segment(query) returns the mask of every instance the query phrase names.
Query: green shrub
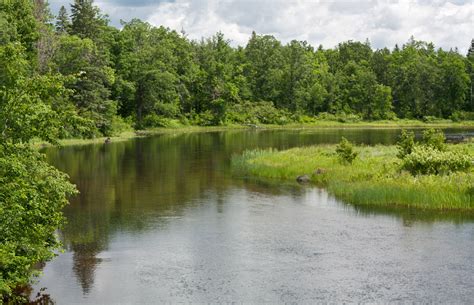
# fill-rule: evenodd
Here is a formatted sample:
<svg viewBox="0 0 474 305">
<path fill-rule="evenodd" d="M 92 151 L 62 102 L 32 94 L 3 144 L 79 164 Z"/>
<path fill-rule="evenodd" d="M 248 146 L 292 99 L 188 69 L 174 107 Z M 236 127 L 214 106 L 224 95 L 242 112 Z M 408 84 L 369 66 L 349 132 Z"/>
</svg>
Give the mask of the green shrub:
<svg viewBox="0 0 474 305">
<path fill-rule="evenodd" d="M 319 120 L 330 121 L 335 121 L 345 123 L 354 123 L 362 121 L 362 117 L 360 115 L 354 114 L 347 114 L 344 112 L 333 114 L 325 112 L 322 112 L 318 114 L 316 118 Z"/>
<path fill-rule="evenodd" d="M 474 120 L 474 112 L 460 111 L 456 111 L 451 115 L 451 119 L 456 122 L 457 122 L 465 120 Z"/>
<path fill-rule="evenodd" d="M 330 121 L 337 121 L 336 116 L 334 114 L 326 112 L 321 112 L 317 114 L 316 118 L 317 120 Z"/>
<path fill-rule="evenodd" d="M 166 118 L 166 117 L 155 114 L 149 114 L 143 118 L 142 125 L 144 127 L 159 127 L 176 128 L 181 126 L 179 120 L 170 118 Z"/>
<path fill-rule="evenodd" d="M 285 124 L 290 122 L 290 113 L 282 109 L 277 109 L 272 102 L 262 101 L 260 102 L 256 102 L 252 104 L 251 108 L 247 108 L 247 112 L 251 109 L 252 116 L 256 118 L 260 123 L 265 124 Z"/>
<path fill-rule="evenodd" d="M 193 125 L 202 126 L 213 126 L 216 119 L 212 112 L 210 110 L 206 110 L 206 111 L 199 113 L 195 113 L 191 114 L 189 122 Z"/>
<path fill-rule="evenodd" d="M 468 170 L 471 166 L 471 160 L 470 156 L 458 151 L 442 151 L 430 146 L 415 146 L 412 152 L 404 157 L 402 163 L 402 168 L 414 175 L 434 175 L 452 173 L 452 172 Z"/>
<path fill-rule="evenodd" d="M 351 143 L 344 137 L 342 137 L 341 142 L 337 145 L 336 150 L 336 152 L 339 158 L 343 163 L 347 163 L 351 164 L 358 154 L 357 152 L 353 151 L 353 147 Z"/>
<path fill-rule="evenodd" d="M 255 102 L 246 101 L 234 104 L 228 107 L 226 114 L 226 122 L 243 124 L 248 123 L 255 124 L 259 123 L 264 124 L 277 124 L 282 125 L 296 121 L 296 118 L 287 111 L 283 109 L 279 109 L 274 106 L 272 102 L 263 101 Z"/>
<path fill-rule="evenodd" d="M 131 122 L 119 116 L 114 116 L 111 122 L 111 126 L 110 135 L 116 136 L 123 132 L 127 131 L 131 131 L 133 130 Z"/>
<path fill-rule="evenodd" d="M 434 116 L 423 116 L 422 119 L 423 122 L 428 123 L 433 123 L 440 120 L 440 119 Z"/>
<path fill-rule="evenodd" d="M 397 143 L 398 152 L 397 157 L 401 159 L 402 159 L 407 155 L 411 154 L 415 145 L 414 141 L 415 137 L 414 133 L 411 131 L 407 131 L 403 129 L 398 142 Z"/>
<path fill-rule="evenodd" d="M 343 113 L 339 115 L 338 116 L 338 120 L 339 122 L 348 123 L 354 123 L 362 121 L 362 117 L 360 115 L 354 114 L 347 114 Z"/>
<path fill-rule="evenodd" d="M 226 121 L 232 123 L 243 124 L 247 123 L 248 124 L 254 124 L 258 123 L 258 122 L 257 118 L 252 115 L 253 109 L 254 108 L 250 108 L 251 106 L 249 102 L 246 102 L 242 103 L 237 103 L 230 106 L 228 108 L 226 115 Z"/>
<path fill-rule="evenodd" d="M 75 187 L 69 183 L 67 175 L 60 172 L 46 162 L 44 156 L 27 145 L 0 143 L 0 297 L 0 305 L 3 297 L 9 297 L 16 286 L 27 285 L 30 281 L 30 276 L 40 273 L 33 266 L 38 263 L 46 261 L 54 257 L 54 251 L 61 246 L 55 233 L 64 220 L 62 209 L 68 202 L 68 196 L 76 193 Z"/>
<path fill-rule="evenodd" d="M 316 122 L 316 118 L 314 116 L 310 116 L 303 114 L 296 114 L 298 115 L 294 115 L 294 119 L 293 120 L 297 121 L 297 122 L 306 124 L 310 123 L 314 123 Z"/>
<path fill-rule="evenodd" d="M 170 118 L 178 116 L 180 112 L 179 105 L 178 103 L 168 103 L 157 102 L 154 106 L 154 111 L 158 114 L 164 117 Z"/>
<path fill-rule="evenodd" d="M 424 130 L 423 135 L 422 144 L 426 146 L 432 147 L 432 148 L 440 151 L 444 151 L 446 150 L 445 137 L 444 132 L 438 129 L 431 129 Z"/>
</svg>

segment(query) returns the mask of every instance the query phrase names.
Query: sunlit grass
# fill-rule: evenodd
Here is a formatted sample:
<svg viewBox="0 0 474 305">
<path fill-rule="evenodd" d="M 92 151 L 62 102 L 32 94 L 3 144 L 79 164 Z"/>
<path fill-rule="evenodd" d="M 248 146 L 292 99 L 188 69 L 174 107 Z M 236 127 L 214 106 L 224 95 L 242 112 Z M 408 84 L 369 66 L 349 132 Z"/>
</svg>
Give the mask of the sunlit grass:
<svg viewBox="0 0 474 305">
<path fill-rule="evenodd" d="M 396 156 L 396 146 L 357 147 L 360 156 L 350 165 L 341 164 L 335 154 L 335 146 L 328 145 L 292 149 L 283 151 L 269 150 L 259 150 L 247 151 L 240 155 L 233 156 L 232 167 L 236 175 L 290 180 L 295 180 L 296 176 L 305 174 L 309 175 L 314 184 L 325 188 L 339 198 L 346 202 L 361 205 L 384 205 L 412 207 L 427 209 L 451 209 L 474 210 L 474 171 L 438 176 L 413 176 L 408 173 L 399 170 L 399 161 Z M 474 144 L 465 144 L 457 146 L 463 148 L 472 156 L 474 152 Z M 316 174 L 318 168 L 322 173 Z"/>
</svg>

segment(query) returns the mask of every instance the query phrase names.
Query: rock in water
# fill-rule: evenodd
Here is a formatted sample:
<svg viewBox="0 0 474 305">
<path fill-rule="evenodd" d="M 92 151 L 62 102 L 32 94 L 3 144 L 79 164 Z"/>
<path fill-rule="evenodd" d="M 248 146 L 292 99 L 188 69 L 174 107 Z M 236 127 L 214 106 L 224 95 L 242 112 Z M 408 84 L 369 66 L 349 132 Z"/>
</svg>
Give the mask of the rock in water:
<svg viewBox="0 0 474 305">
<path fill-rule="evenodd" d="M 298 176 L 296 179 L 297 182 L 302 183 L 306 183 L 310 182 L 310 177 L 307 175 L 300 175 L 302 176 Z"/>
</svg>

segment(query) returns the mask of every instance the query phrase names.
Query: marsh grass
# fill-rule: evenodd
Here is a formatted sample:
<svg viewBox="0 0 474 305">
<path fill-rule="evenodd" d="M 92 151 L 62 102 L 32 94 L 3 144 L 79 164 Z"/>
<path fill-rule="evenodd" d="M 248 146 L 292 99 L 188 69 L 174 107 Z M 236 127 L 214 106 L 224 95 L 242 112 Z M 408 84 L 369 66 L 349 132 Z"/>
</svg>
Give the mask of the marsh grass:
<svg viewBox="0 0 474 305">
<path fill-rule="evenodd" d="M 355 148 L 360 156 L 351 164 L 341 164 L 338 160 L 334 145 L 325 145 L 291 149 L 283 151 L 269 150 L 257 150 L 247 151 L 240 155 L 232 156 L 232 168 L 235 175 L 289 180 L 293 180 L 299 175 L 308 174 L 315 185 L 326 188 L 330 192 L 343 201 L 359 205 L 400 206 L 425 209 L 452 210 L 467 210 L 474 211 L 474 173 L 472 169 L 467 172 L 459 172 L 448 175 L 425 175 L 413 176 L 407 172 L 400 170 L 400 161 L 397 157 L 397 148 L 393 146 L 360 146 Z M 455 149 L 462 149 L 472 157 L 474 149 L 473 144 L 458 145 Z"/>
</svg>

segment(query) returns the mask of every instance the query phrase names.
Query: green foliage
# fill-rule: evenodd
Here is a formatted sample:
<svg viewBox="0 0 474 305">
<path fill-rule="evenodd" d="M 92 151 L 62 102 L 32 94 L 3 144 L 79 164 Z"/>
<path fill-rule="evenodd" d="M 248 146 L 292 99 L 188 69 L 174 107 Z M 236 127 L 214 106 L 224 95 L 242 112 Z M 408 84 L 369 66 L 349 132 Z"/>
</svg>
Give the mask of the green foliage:
<svg viewBox="0 0 474 305">
<path fill-rule="evenodd" d="M 107 66 L 96 46 L 90 39 L 81 39 L 76 36 L 70 36 L 64 35 L 59 38 L 58 47 L 53 55 L 51 63 L 51 67 L 64 75 L 68 76 L 65 87 L 73 91 L 69 99 L 76 107 L 81 117 L 94 123 L 86 125 L 92 128 L 86 131 L 81 136 L 93 137 L 101 134 L 110 136 L 112 120 L 117 112 L 117 102 L 110 99 L 111 92 L 109 88 L 112 86 L 115 80 L 114 70 Z"/>
<path fill-rule="evenodd" d="M 143 118 L 142 126 L 146 128 L 160 127 L 175 128 L 182 126 L 178 119 L 171 119 L 161 115 L 153 114 L 149 114 Z"/>
<path fill-rule="evenodd" d="M 67 99 L 69 92 L 63 86 L 66 79 L 59 75 L 39 75 L 29 76 L 24 53 L 21 46 L 14 44 L 9 44 L 0 48 L 0 79 L 4 81 L 0 91 L 0 131 L 2 139 L 14 142 L 27 142 L 33 138 L 42 138 L 52 142 L 71 130 L 79 128 L 82 123 L 75 109 Z"/>
<path fill-rule="evenodd" d="M 74 0 L 74 2 L 71 6 L 71 18 L 70 33 L 78 36 L 82 38 L 89 38 L 95 41 L 99 39 L 102 33 L 104 26 L 108 23 L 104 16 L 101 15 L 98 7 L 93 4 L 93 0 Z"/>
<path fill-rule="evenodd" d="M 120 31 L 108 25 L 108 20 L 92 0 L 73 0 L 70 17 L 64 7 L 60 8 L 55 25 L 57 36 L 52 31 L 54 22 L 37 13 L 45 14 L 44 3 L 23 1 L 3 1 L 0 16 L 2 46 L 18 41 L 23 49 L 22 62 L 14 60 L 1 81 L 6 84 L 9 71 L 25 70 L 29 73 L 58 73 L 66 77 L 64 84 L 69 91 L 63 98 L 68 109 L 79 114 L 61 133 L 61 137 L 93 137 L 113 134 L 115 115 L 133 119 L 133 125 L 138 128 L 164 123 L 149 121 L 155 116 L 173 120 L 186 117 L 200 125 L 219 125 L 233 123 L 285 124 L 295 122 L 314 122 L 314 117 L 350 123 L 366 120 L 390 120 L 398 117 L 423 119 L 439 118 L 466 119 L 466 113 L 473 110 L 468 91 L 473 69 L 472 59 L 451 51 L 436 50 L 433 44 L 411 39 L 401 48 L 372 51 L 369 42 L 343 41 L 334 49 L 314 48 L 306 42 L 294 40 L 285 45 L 272 36 L 253 33 L 245 47 L 233 48 L 221 32 L 200 41 L 192 41 L 175 31 L 162 27 L 156 27 L 137 19 L 124 23 Z M 248 105 L 254 109 L 241 110 Z"/>
<path fill-rule="evenodd" d="M 367 111 L 367 118 L 375 120 L 390 119 L 395 119 L 396 117 L 395 113 L 392 111 L 393 107 L 393 102 L 391 88 L 385 85 L 377 84 L 375 87 L 374 96 L 373 94 L 372 102 Z"/>
<path fill-rule="evenodd" d="M 23 144 L 4 144 L 0 144 L 0 233 L 0 290 L 0 295 L 9 295 L 17 285 L 26 285 L 29 281 L 31 274 L 36 274 L 33 268 L 34 264 L 51 259 L 54 255 L 52 251 L 59 247 L 59 243 L 54 231 L 64 222 L 61 210 L 67 202 L 67 197 L 75 193 L 75 187 L 68 182 L 67 176 L 46 163 L 43 155 Z"/>
<path fill-rule="evenodd" d="M 24 47 L 27 58 L 33 61 L 33 57 L 36 55 L 35 50 L 35 44 L 39 37 L 38 25 L 33 14 L 34 6 L 32 1 L 26 0 L 17 0 L 13 1 L 3 0 L 0 3 L 0 45 L 6 44 L 12 42 L 18 42 Z"/>
<path fill-rule="evenodd" d="M 447 147 L 444 134 L 441 130 L 428 129 L 423 132 L 423 137 L 421 143 L 415 145 L 413 132 L 407 132 L 403 129 L 398 145 L 398 152 L 397 157 L 402 160 L 401 168 L 408 171 L 413 175 L 431 175 L 446 174 L 458 171 L 463 171 L 468 170 L 471 166 L 472 161 L 470 156 L 464 152 L 456 151 L 447 151 Z"/>
<path fill-rule="evenodd" d="M 458 171 L 466 171 L 472 166 L 472 158 L 467 154 L 456 151 L 441 151 L 432 146 L 416 146 L 411 153 L 403 158 L 402 165 L 402 169 L 409 171 L 412 175 L 431 175 L 446 174 Z"/>
<path fill-rule="evenodd" d="M 462 111 L 454 111 L 450 118 L 454 121 L 458 122 L 467 120 L 474 121 L 474 112 Z"/>
<path fill-rule="evenodd" d="M 20 285 L 28 284 L 31 276 L 37 273 L 33 267 L 37 263 L 45 261 L 53 257 L 53 251 L 59 247 L 55 232 L 63 221 L 61 210 L 67 202 L 67 197 L 75 193 L 75 187 L 67 181 L 67 176 L 50 166 L 41 154 L 29 147 L 28 142 L 35 138 L 55 144 L 61 135 L 67 133 L 78 119 L 77 112 L 68 99 L 70 93 L 63 85 L 66 80 L 65 76 L 49 73 L 42 75 L 34 72 L 35 66 L 30 60 L 28 45 L 24 37 L 17 37 L 13 35 L 8 42 L 0 45 L 0 233 L 0 302 L 10 297 L 13 289 Z M 12 24 L 18 34 L 24 23 Z M 24 5 L 26 2 L 19 1 L 15 3 Z"/>
<path fill-rule="evenodd" d="M 65 7 L 61 5 L 57 18 L 56 26 L 55 28 L 57 33 L 62 34 L 64 34 L 70 31 L 71 27 L 71 23 Z"/>
<path fill-rule="evenodd" d="M 318 114 L 317 118 L 318 120 L 331 121 L 335 121 L 343 123 L 354 123 L 362 121 L 362 119 L 359 115 L 355 114 L 347 114 L 343 112 L 335 114 L 324 112 Z"/>
<path fill-rule="evenodd" d="M 358 155 L 358 153 L 354 151 L 352 144 L 344 137 L 342 137 L 340 142 L 337 146 L 336 148 L 336 152 L 341 162 L 351 164 Z"/>
<path fill-rule="evenodd" d="M 112 118 L 110 130 L 110 135 L 115 136 L 119 136 L 121 133 L 129 131 L 133 131 L 133 128 L 131 123 L 130 120 L 123 119 L 123 118 L 119 116 L 115 116 Z"/>
<path fill-rule="evenodd" d="M 398 142 L 397 143 L 398 152 L 397 157 L 401 159 L 410 154 L 411 154 L 415 146 L 415 137 L 414 132 L 410 131 L 407 131 L 403 129 Z"/>
<path fill-rule="evenodd" d="M 290 119 L 291 115 L 288 111 L 278 109 L 270 102 L 252 102 L 244 101 L 246 102 L 236 103 L 229 107 L 226 118 L 227 122 L 244 124 L 249 123 L 256 124 L 260 123 L 265 124 L 284 124 L 294 120 Z"/>
<path fill-rule="evenodd" d="M 422 144 L 425 146 L 433 148 L 435 150 L 443 151 L 446 150 L 445 137 L 443 131 L 434 129 L 430 128 L 432 129 L 428 129 L 423 132 Z"/>
<path fill-rule="evenodd" d="M 202 126 L 213 126 L 215 121 L 215 118 L 213 114 L 210 110 L 208 110 L 198 114 L 194 113 L 193 115 L 193 112 L 190 116 L 189 122 L 193 125 Z"/>
</svg>

